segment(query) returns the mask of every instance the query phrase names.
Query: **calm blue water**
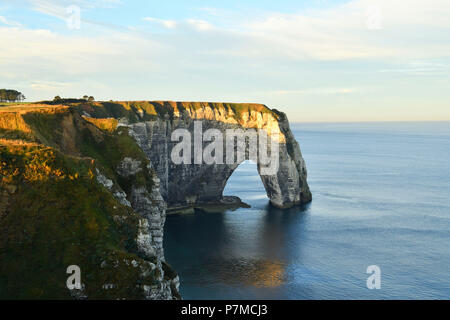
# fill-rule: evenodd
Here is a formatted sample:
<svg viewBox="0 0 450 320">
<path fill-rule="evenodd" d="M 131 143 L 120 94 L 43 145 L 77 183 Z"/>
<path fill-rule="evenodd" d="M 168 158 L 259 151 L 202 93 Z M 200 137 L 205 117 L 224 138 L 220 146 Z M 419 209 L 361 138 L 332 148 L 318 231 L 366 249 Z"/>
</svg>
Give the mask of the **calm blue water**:
<svg viewBox="0 0 450 320">
<path fill-rule="evenodd" d="M 219 213 L 201 213 L 168 217 L 165 232 L 165 256 L 180 274 L 182 296 L 188 299 L 450 299 L 450 123 L 378 123 L 374 124 L 297 124 L 291 126 L 300 145 L 309 170 L 309 182 L 314 198 L 310 205 L 285 211 L 270 208 L 264 189 L 253 163 L 244 163 L 234 172 L 227 185 L 225 194 L 238 195 L 253 208 Z M 381 290 L 369 290 L 366 286 L 366 267 L 377 264 L 381 269 Z"/>
</svg>

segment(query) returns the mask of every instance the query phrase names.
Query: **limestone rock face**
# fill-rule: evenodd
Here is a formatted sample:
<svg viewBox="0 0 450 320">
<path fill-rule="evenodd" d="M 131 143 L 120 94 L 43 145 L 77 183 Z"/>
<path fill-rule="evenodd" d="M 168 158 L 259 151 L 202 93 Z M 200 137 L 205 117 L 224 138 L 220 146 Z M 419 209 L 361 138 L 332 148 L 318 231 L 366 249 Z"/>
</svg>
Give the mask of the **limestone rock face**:
<svg viewBox="0 0 450 320">
<path fill-rule="evenodd" d="M 163 247 L 163 231 L 166 214 L 166 204 L 159 191 L 159 178 L 153 173 L 153 182 L 151 190 L 144 186 L 132 185 L 130 194 L 128 195 L 116 184 L 97 169 L 97 181 L 110 191 L 117 200 L 124 205 L 130 206 L 143 217 L 139 221 L 138 234 L 135 240 L 140 254 L 147 259 L 151 261 L 155 261 L 155 264 L 149 262 L 149 265 L 154 266 L 148 271 L 142 270 L 142 277 L 145 278 L 147 274 L 157 267 L 159 276 L 157 284 L 151 286 L 145 285 L 143 291 L 146 299 L 157 300 L 170 300 L 179 298 L 179 280 L 178 276 L 171 278 L 165 276 L 163 265 L 165 261 Z M 143 166 L 140 161 L 125 157 L 118 166 L 117 173 L 122 177 L 130 178 L 141 171 L 152 169 Z"/>
<path fill-rule="evenodd" d="M 290 129 L 288 119 L 284 113 L 279 113 L 279 126 L 281 131 L 285 138 L 285 144 L 280 144 L 279 155 L 279 169 L 276 175 L 266 176 L 262 176 L 262 180 L 265 186 L 268 195 L 273 205 L 282 208 L 291 206 L 297 204 L 308 203 L 313 199 L 307 181 L 307 172 L 306 165 L 301 153 L 299 144 L 295 139 Z"/>
<path fill-rule="evenodd" d="M 155 174 L 153 177 L 153 186 L 151 192 L 148 192 L 148 188 L 133 186 L 130 197 L 133 209 L 137 212 L 144 218 L 140 225 L 140 232 L 137 240 L 139 251 L 149 258 L 156 257 L 156 266 L 159 270 L 160 275 L 159 284 L 152 286 L 145 286 L 144 291 L 147 299 L 154 300 L 170 300 L 179 298 L 179 277 L 171 278 L 166 275 L 163 266 L 165 262 L 163 247 L 163 232 L 166 216 L 166 204 L 159 191 L 159 179 Z"/>
<path fill-rule="evenodd" d="M 133 186 L 130 197 L 132 206 L 136 212 L 148 220 L 147 226 L 150 232 L 151 238 L 150 244 L 154 249 L 158 258 L 164 261 L 164 255 L 162 243 L 163 241 L 163 229 L 166 217 L 166 204 L 160 193 L 158 187 L 159 181 L 158 177 L 154 177 L 154 182 L 155 184 L 150 194 L 145 187 L 141 187 Z"/>
<path fill-rule="evenodd" d="M 141 164 L 141 162 L 128 157 L 125 157 L 119 165 L 117 169 L 118 174 L 122 176 L 127 177 L 132 175 L 136 175 L 138 172 L 142 171 Z"/>
<path fill-rule="evenodd" d="M 160 180 L 159 190 L 169 209 L 186 207 L 217 202 L 222 199 L 222 194 L 228 179 L 244 158 L 227 165 L 224 155 L 224 163 L 217 163 L 207 164 L 203 161 L 195 162 L 198 154 L 193 146 L 190 164 L 175 164 L 171 157 L 172 151 L 180 140 L 172 141 L 172 133 L 178 129 L 186 129 L 191 135 L 192 145 L 195 139 L 194 134 L 196 127 L 201 121 L 201 132 L 205 132 L 209 129 L 216 129 L 222 134 L 225 141 L 228 129 L 243 130 L 244 134 L 249 131 L 262 130 L 268 134 L 269 140 L 278 142 L 278 170 L 269 174 L 263 172 L 262 167 L 258 162 L 258 170 L 270 201 L 275 207 L 286 208 L 298 204 L 310 202 L 312 198 L 307 182 L 307 170 L 300 148 L 291 131 L 285 114 L 277 111 L 265 112 L 254 110 L 237 115 L 228 107 L 214 108 L 205 105 L 201 108 L 186 108 L 182 110 L 175 109 L 172 117 L 159 117 L 155 120 L 138 122 L 133 124 L 121 124 L 130 128 L 130 132 L 149 159 Z M 245 143 L 247 158 L 252 145 L 248 139 Z M 203 141 L 201 145 L 203 150 L 211 141 Z M 222 153 L 226 154 L 226 147 L 224 142 Z M 236 146 L 235 151 L 240 147 Z"/>
<path fill-rule="evenodd" d="M 98 182 L 111 192 L 116 199 L 123 205 L 131 207 L 131 203 L 127 200 L 127 196 L 126 194 L 121 188 L 114 184 L 112 180 L 108 178 L 104 175 L 97 169 L 96 170 L 97 174 L 96 177 Z"/>
</svg>

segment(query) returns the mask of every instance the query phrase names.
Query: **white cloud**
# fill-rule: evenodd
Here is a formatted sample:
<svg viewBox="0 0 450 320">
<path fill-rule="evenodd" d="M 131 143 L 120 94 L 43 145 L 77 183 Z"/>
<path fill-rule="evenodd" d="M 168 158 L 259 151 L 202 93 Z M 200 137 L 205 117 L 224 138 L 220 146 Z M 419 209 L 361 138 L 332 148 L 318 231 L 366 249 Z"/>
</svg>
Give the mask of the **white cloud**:
<svg viewBox="0 0 450 320">
<path fill-rule="evenodd" d="M 66 6 L 61 5 L 61 3 L 55 3 L 55 1 L 37 0 L 33 1 L 31 1 L 33 5 L 33 9 L 41 13 L 62 19 L 66 19 L 68 15 L 67 16 Z"/>
<path fill-rule="evenodd" d="M 16 27 L 20 27 L 21 25 L 20 23 L 13 21 L 10 20 L 3 16 L 0 16 L 0 23 L 2 23 L 8 26 Z"/>
<path fill-rule="evenodd" d="M 199 32 L 209 32 L 208 47 L 201 53 L 219 57 L 235 57 L 291 59 L 296 60 L 341 60 L 364 59 L 422 59 L 445 56 L 450 52 L 450 23 L 448 17 L 450 13 L 450 0 L 435 0 L 431 6 L 427 0 L 355 0 L 338 6 L 326 9 L 303 10 L 292 14 L 269 13 L 261 16 L 251 16 L 247 19 L 242 19 L 241 13 L 236 12 L 234 17 L 227 15 L 228 24 L 221 24 L 220 28 L 208 21 L 194 18 L 175 20 L 147 17 L 142 20 L 156 23 L 168 29 L 191 30 Z M 38 10 L 62 18 L 66 18 L 66 12 L 60 1 L 50 0 L 32 0 Z M 382 15 L 382 23 L 376 28 L 368 28 L 367 11 L 374 7 L 379 8 L 378 13 Z M 104 1 L 89 2 L 80 0 L 72 1 L 67 2 L 83 5 L 100 6 Z M 213 8 L 202 8 L 212 14 L 217 14 L 217 10 Z M 117 1 L 105 1 L 110 4 L 117 4 Z M 423 47 L 426 38 L 426 48 Z"/>
<path fill-rule="evenodd" d="M 87 9 L 100 8 L 112 8 L 117 6 L 123 4 L 121 0 L 28 0 L 34 7 L 34 8 L 38 10 L 43 9 L 45 13 L 45 8 L 54 7 L 52 8 L 58 7 L 63 8 L 74 5 L 83 8 Z"/>
<path fill-rule="evenodd" d="M 60 82 L 50 81 L 33 81 L 30 86 L 33 89 L 41 90 L 45 90 L 54 92 L 54 90 L 65 88 L 69 87 L 69 83 Z"/>
<path fill-rule="evenodd" d="M 395 68 L 385 69 L 378 70 L 378 72 L 383 73 L 401 73 L 411 75 L 425 76 L 446 75 L 450 75 L 450 65 L 448 64 L 431 62 L 423 61 L 413 61 L 401 64 Z"/>
<path fill-rule="evenodd" d="M 152 73 L 162 75 L 161 58 L 167 50 L 164 46 L 144 37 L 118 31 L 92 36 L 84 36 L 77 34 L 62 35 L 48 30 L 35 30 L 7 27 L 0 27 L 0 39 L 11 44 L 0 49 L 0 76 L 6 86 L 16 88 L 24 92 L 30 100 L 38 100 L 51 98 L 56 94 L 68 97 L 76 97 L 88 93 L 108 100 L 116 97 L 123 91 L 122 97 L 130 96 L 129 90 L 138 87 L 142 92 L 142 96 L 146 97 L 145 80 L 152 78 Z"/>
<path fill-rule="evenodd" d="M 305 10 L 299 13 L 287 14 L 274 13 L 262 18 L 244 23 L 243 32 L 260 46 L 265 44 L 266 48 L 261 55 L 267 54 L 287 57 L 295 59 L 310 59 L 329 60 L 387 58 L 399 57 L 404 58 L 413 58 L 447 56 L 450 51 L 450 19 L 450 0 L 436 0 L 431 3 L 425 0 L 380 0 L 376 1 L 364 0 L 356 0 L 333 8 L 317 10 Z M 367 10 L 375 4 L 380 8 L 382 22 L 380 30 L 370 30 L 367 26 Z M 426 38 L 427 44 L 426 50 L 422 47 Z M 442 35 L 441 39 L 436 38 L 438 34 Z M 431 36 L 428 40 L 427 35 Z"/>
<path fill-rule="evenodd" d="M 160 24 L 165 27 L 169 29 L 173 29 L 177 27 L 178 24 L 177 21 L 172 20 L 168 20 L 160 19 L 150 17 L 146 17 L 141 20 L 152 22 L 155 22 Z"/>
<path fill-rule="evenodd" d="M 32 5 L 33 10 L 65 21 L 67 22 L 74 13 L 73 8 L 78 6 L 80 10 L 80 22 L 107 27 L 120 28 L 120 26 L 113 24 L 107 24 L 100 22 L 93 21 L 84 19 L 84 11 L 87 10 L 102 8 L 113 8 L 123 3 L 119 0 L 93 0 L 89 1 L 85 0 L 28 0 Z"/>
<path fill-rule="evenodd" d="M 0 37 L 3 41 L 7 41 L 10 45 L 4 46 L 0 53 L 0 68 L 4 72 L 16 73 L 18 77 L 24 75 L 28 77 L 41 79 L 52 75 L 65 76 L 86 75 L 107 72 L 132 72 L 144 68 L 152 68 L 155 64 L 152 60 L 152 56 L 162 50 L 162 46 L 148 39 L 144 40 L 140 37 L 133 36 L 127 33 L 115 32 L 107 36 L 88 37 L 78 36 L 64 36 L 48 30 L 35 30 L 16 28 L 0 28 Z M 125 64 L 125 57 L 130 58 Z"/>
<path fill-rule="evenodd" d="M 202 11 L 212 16 L 219 16 L 219 10 L 217 8 L 209 7 L 204 7 L 202 8 L 198 8 L 199 11 Z"/>
<path fill-rule="evenodd" d="M 326 95 L 347 94 L 359 92 L 361 91 L 361 90 L 354 88 L 306 88 L 308 89 L 288 90 L 277 90 L 265 92 L 266 94 L 281 95 L 297 95 L 301 94 L 312 95 Z"/>
<path fill-rule="evenodd" d="M 157 23 L 169 29 L 174 29 L 180 26 L 193 29 L 197 31 L 209 31 L 214 29 L 214 26 L 210 23 L 204 20 L 194 19 L 178 20 L 180 21 L 171 20 L 167 20 L 150 17 L 146 17 L 141 20 Z"/>
<path fill-rule="evenodd" d="M 204 20 L 193 19 L 189 19 L 188 18 L 187 23 L 195 29 L 199 31 L 204 31 L 211 30 L 214 28 L 212 24 Z"/>
</svg>

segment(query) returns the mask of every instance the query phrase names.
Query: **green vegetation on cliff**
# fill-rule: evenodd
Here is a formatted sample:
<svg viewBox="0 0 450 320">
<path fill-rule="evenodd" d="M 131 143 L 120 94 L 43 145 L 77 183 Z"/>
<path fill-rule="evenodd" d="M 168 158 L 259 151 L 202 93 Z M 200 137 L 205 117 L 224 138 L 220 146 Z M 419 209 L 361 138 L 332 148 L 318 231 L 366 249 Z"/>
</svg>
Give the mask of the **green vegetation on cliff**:
<svg viewBox="0 0 450 320">
<path fill-rule="evenodd" d="M 0 211 L 0 299 L 70 298 L 70 294 L 66 287 L 66 268 L 70 265 L 79 265 L 82 271 L 82 280 L 85 285 L 85 294 L 91 298 L 114 298 L 120 296 L 128 298 L 142 298 L 142 294 L 135 284 L 154 285 L 158 274 L 142 279 L 139 268 L 122 266 L 114 269 L 114 261 L 134 260 L 145 266 L 145 261 L 138 256 L 135 240 L 137 234 L 138 216 L 128 207 L 122 206 L 103 188 L 96 181 L 93 174 L 94 166 L 90 160 L 82 160 L 66 156 L 51 148 L 32 144 L 2 144 L 0 148 L 0 156 L 3 161 L 0 165 L 2 201 Z M 117 290 L 101 290 L 105 282 L 118 284 Z M 99 268 L 104 261 L 110 267 Z"/>
<path fill-rule="evenodd" d="M 117 124 L 113 121 L 89 121 L 81 116 L 74 109 L 60 106 L 42 108 L 33 107 L 0 111 L 0 299 L 68 299 L 73 297 L 66 287 L 66 268 L 71 265 L 80 265 L 84 289 L 83 294 L 93 299 L 114 299 L 118 298 L 139 299 L 146 297 L 142 287 L 158 285 L 161 277 L 159 269 L 154 267 L 155 261 L 149 260 L 138 253 L 136 240 L 141 217 L 130 208 L 119 203 L 110 192 L 98 183 L 95 175 L 98 168 L 128 193 L 132 185 L 145 185 L 151 191 L 153 173 L 145 169 L 127 179 L 117 175 L 117 167 L 124 157 L 140 160 L 146 167 L 148 160 L 125 128 L 114 129 Z M 109 284 L 115 285 L 107 289 L 102 287 Z"/>
<path fill-rule="evenodd" d="M 243 118 L 244 114 L 253 111 L 271 114 L 274 118 L 278 118 L 278 113 L 262 104 L 248 103 L 228 103 L 206 102 L 185 102 L 163 101 L 120 101 L 98 102 L 88 102 L 83 100 L 71 99 L 63 99 L 58 102 L 52 101 L 46 101 L 41 103 L 52 105 L 59 103 L 63 103 L 76 109 L 82 114 L 89 115 L 89 117 L 107 119 L 105 118 L 125 119 L 131 123 L 142 121 L 154 120 L 158 118 L 168 118 L 172 119 L 176 113 L 182 114 L 184 112 L 195 112 L 202 110 L 210 109 L 213 111 L 225 111 L 229 116 L 233 117 L 238 121 Z"/>
</svg>

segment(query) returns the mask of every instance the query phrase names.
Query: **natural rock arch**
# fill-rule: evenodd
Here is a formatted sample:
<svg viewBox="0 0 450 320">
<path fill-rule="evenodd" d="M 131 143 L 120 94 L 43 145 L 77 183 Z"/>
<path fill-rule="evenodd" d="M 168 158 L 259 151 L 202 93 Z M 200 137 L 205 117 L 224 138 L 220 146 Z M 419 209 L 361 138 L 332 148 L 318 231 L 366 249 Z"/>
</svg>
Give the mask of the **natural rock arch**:
<svg viewBox="0 0 450 320">
<path fill-rule="evenodd" d="M 291 131 L 286 117 L 282 112 L 266 113 L 251 111 L 237 121 L 227 116 L 228 110 L 222 110 L 221 117 L 217 116 L 217 112 L 208 113 L 207 107 L 200 113 L 196 110 L 186 110 L 176 113 L 174 117 L 158 118 L 151 121 L 140 122 L 129 125 L 130 132 L 151 161 L 153 167 L 161 181 L 160 186 L 161 193 L 169 208 L 195 207 L 204 204 L 220 202 L 228 179 L 242 161 L 234 164 L 193 164 L 176 164 L 171 161 L 171 151 L 178 141 L 171 141 L 171 135 L 174 130 L 182 128 L 187 130 L 194 135 L 194 122 L 198 120 L 202 121 L 204 131 L 210 128 L 218 129 L 225 135 L 226 129 L 248 129 L 252 127 L 265 130 L 271 136 L 275 130 L 281 133 L 282 138 L 279 147 L 279 169 L 276 174 L 268 175 L 261 175 L 260 165 L 258 163 L 258 171 L 271 203 L 276 207 L 285 208 L 298 204 L 310 202 L 312 197 L 307 182 L 307 172 L 305 163 L 298 144 Z"/>
</svg>

